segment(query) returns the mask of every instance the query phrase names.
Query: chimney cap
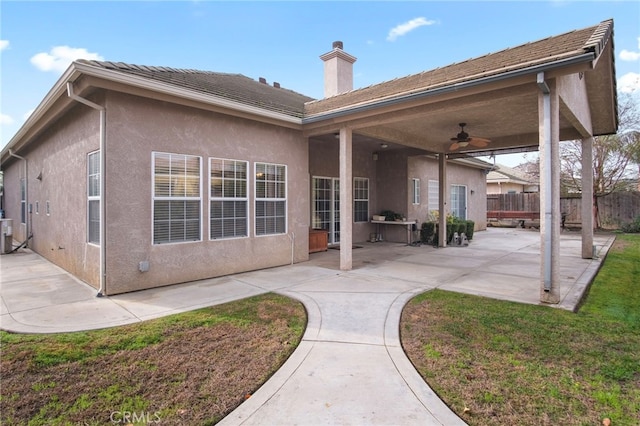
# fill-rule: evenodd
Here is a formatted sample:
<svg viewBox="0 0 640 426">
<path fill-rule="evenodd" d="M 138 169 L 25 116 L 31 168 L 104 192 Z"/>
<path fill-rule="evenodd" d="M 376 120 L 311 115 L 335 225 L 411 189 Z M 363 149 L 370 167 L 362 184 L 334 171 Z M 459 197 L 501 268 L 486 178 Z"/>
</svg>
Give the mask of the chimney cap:
<svg viewBox="0 0 640 426">
<path fill-rule="evenodd" d="M 343 50 L 343 42 L 341 41 L 334 41 L 332 45 L 333 49 L 338 49 Z"/>
</svg>

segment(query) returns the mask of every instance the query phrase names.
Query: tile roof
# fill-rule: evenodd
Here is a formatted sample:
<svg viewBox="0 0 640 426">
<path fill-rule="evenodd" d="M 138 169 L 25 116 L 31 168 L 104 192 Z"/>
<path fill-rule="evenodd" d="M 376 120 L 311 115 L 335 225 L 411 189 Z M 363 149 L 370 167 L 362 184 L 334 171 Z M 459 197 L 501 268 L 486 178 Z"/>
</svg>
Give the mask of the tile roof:
<svg viewBox="0 0 640 426">
<path fill-rule="evenodd" d="M 529 176 L 524 172 L 520 170 L 506 166 L 497 164 L 496 170 L 490 171 L 487 175 L 487 182 L 498 181 L 506 181 L 514 183 L 523 184 L 537 184 L 536 179 Z"/>
<path fill-rule="evenodd" d="M 230 100 L 276 112 L 296 117 L 302 117 L 304 113 L 304 103 L 314 99 L 298 93 L 281 87 L 275 87 L 265 83 L 257 81 L 240 74 L 221 73 L 188 69 L 178 69 L 167 67 L 145 66 L 115 62 L 88 60 L 79 60 L 78 62 L 125 74 L 137 76 L 206 94 L 215 95 Z"/>
<path fill-rule="evenodd" d="M 305 108 L 306 116 L 322 113 L 350 106 L 367 103 L 400 95 L 406 95 L 426 90 L 474 80 L 479 78 L 499 75 L 506 72 L 519 70 L 535 65 L 540 65 L 594 51 L 599 54 L 603 44 L 612 32 L 613 20 L 606 20 L 597 25 L 580 30 L 576 30 L 560 35 L 529 43 L 440 68 L 388 81 L 308 103 Z"/>
</svg>

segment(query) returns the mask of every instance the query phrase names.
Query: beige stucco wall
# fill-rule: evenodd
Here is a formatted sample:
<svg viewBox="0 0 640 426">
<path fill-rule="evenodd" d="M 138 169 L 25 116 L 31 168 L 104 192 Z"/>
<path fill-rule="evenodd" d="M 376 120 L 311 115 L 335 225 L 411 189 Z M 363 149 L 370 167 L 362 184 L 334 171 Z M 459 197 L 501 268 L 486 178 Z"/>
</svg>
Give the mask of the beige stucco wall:
<svg viewBox="0 0 640 426">
<path fill-rule="evenodd" d="M 309 203 L 308 143 L 298 131 L 205 111 L 113 92 L 100 93 L 91 99 L 107 107 L 105 193 L 102 200 L 106 205 L 106 285 L 105 294 L 109 295 L 299 262 L 308 259 Z M 99 288 L 99 246 L 87 244 L 87 154 L 99 148 L 99 113 L 79 103 L 53 126 L 47 129 L 30 150 L 19 152 L 29 160 L 29 203 L 33 205 L 31 249 L 94 287 Z M 152 244 L 152 155 L 153 151 L 202 156 L 202 241 L 156 245 Z M 209 241 L 208 157 L 216 157 L 250 161 L 249 238 Z M 255 161 L 287 165 L 287 234 L 255 237 L 253 180 Z M 26 237 L 26 230 L 20 224 L 20 182 L 22 162 L 17 160 L 5 164 L 6 216 L 15 219 L 15 239 L 22 242 Z M 149 272 L 139 272 L 140 261 L 149 261 Z M 50 215 L 44 214 L 47 199 L 50 203 Z M 42 181 L 34 179 L 42 171 Z M 36 200 L 39 206 L 39 214 L 35 213 Z"/>
<path fill-rule="evenodd" d="M 308 238 L 309 216 L 308 193 L 309 183 L 307 142 L 300 132 L 215 113 L 111 92 L 108 98 L 107 161 L 107 258 L 107 293 L 110 294 L 213 277 L 308 260 Z M 152 238 L 152 156 L 153 151 L 202 156 L 203 199 L 202 214 L 202 241 L 182 243 L 153 245 Z M 208 157 L 214 157 L 249 161 L 249 198 L 250 237 L 210 241 L 208 227 L 209 208 L 208 201 Z M 254 229 L 254 162 L 283 164 L 287 166 L 287 196 L 288 234 L 256 237 Z M 138 266 L 140 261 L 149 261 L 149 272 L 140 272 Z"/>
<path fill-rule="evenodd" d="M 31 206 L 30 226 L 33 237 L 29 242 L 29 247 L 48 260 L 63 268 L 82 280 L 96 287 L 98 286 L 98 268 L 99 247 L 86 243 L 87 203 L 86 193 L 87 177 L 87 154 L 99 148 L 99 113 L 87 107 L 80 105 L 74 107 L 68 114 L 54 125 L 47 129 L 30 145 L 28 150 L 22 150 L 18 153 L 28 161 L 28 202 Z M 26 226 L 20 224 L 20 179 L 24 172 L 24 162 L 17 159 L 6 164 L 4 172 L 6 216 L 14 220 L 14 239 L 21 244 L 26 238 Z M 50 214 L 46 212 L 46 203 L 49 202 Z M 36 179 L 41 174 L 41 180 Z"/>
<path fill-rule="evenodd" d="M 465 166 L 449 161 L 446 168 L 447 174 L 447 202 L 448 212 L 450 208 L 451 185 L 467 185 L 467 219 L 475 222 L 475 230 L 486 230 L 486 196 L 487 190 L 485 170 Z M 411 156 L 408 162 L 407 191 L 407 202 L 410 219 L 418 219 L 419 224 L 427 220 L 428 214 L 428 180 L 439 180 L 438 173 L 438 163 L 435 159 L 424 156 Z M 413 205 L 410 190 L 413 178 L 420 178 L 420 194 L 421 204 Z"/>
<path fill-rule="evenodd" d="M 524 192 L 524 186 L 521 184 L 512 183 L 508 182 L 498 182 L 494 183 L 487 183 L 487 194 L 506 194 L 512 191 L 516 193 L 520 193 Z"/>
</svg>

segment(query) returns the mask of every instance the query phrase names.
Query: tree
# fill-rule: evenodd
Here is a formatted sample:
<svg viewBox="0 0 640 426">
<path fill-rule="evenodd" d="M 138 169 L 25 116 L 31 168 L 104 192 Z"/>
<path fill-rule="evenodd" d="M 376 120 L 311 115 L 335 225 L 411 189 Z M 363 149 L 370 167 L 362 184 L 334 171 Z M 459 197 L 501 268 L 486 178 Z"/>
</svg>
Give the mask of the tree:
<svg viewBox="0 0 640 426">
<path fill-rule="evenodd" d="M 619 124 L 618 133 L 613 135 L 598 136 L 594 138 L 593 149 L 593 197 L 595 226 L 600 227 L 600 222 L 598 212 L 598 199 L 613 192 L 638 189 L 634 183 L 634 173 L 631 166 L 635 164 L 640 165 L 640 112 L 636 98 L 631 94 L 620 94 L 618 108 Z M 581 141 L 568 141 L 562 143 L 560 147 L 561 173 L 561 192 L 565 194 L 581 192 L 582 172 L 581 160 L 582 156 L 582 146 Z"/>
</svg>

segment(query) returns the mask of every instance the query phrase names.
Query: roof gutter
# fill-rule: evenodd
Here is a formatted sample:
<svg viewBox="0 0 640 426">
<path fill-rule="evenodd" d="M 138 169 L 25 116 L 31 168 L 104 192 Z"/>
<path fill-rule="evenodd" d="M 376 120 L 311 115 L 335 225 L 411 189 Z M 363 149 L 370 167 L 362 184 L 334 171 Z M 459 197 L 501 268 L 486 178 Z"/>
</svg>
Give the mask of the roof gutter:
<svg viewBox="0 0 640 426">
<path fill-rule="evenodd" d="M 568 66 L 591 62 L 596 58 L 595 52 L 588 52 L 574 57 L 558 60 L 550 63 L 533 66 L 518 70 L 510 71 L 496 75 L 487 77 L 483 77 L 465 82 L 457 83 L 433 89 L 429 89 L 414 93 L 386 99 L 380 101 L 326 113 L 321 113 L 314 116 L 302 119 L 302 125 L 309 124 L 337 118 L 356 113 L 364 112 L 380 108 L 391 106 L 409 101 L 422 99 L 455 92 L 486 84 L 503 81 L 509 79 Z"/>
<path fill-rule="evenodd" d="M 101 297 L 104 295 L 106 282 L 106 246 L 105 236 L 106 226 L 105 221 L 106 213 L 105 190 L 106 155 L 105 151 L 106 129 L 106 108 L 79 96 L 74 93 L 73 83 L 69 80 L 66 84 L 67 88 L 67 93 L 70 98 L 74 100 L 99 111 L 100 117 L 99 132 L 100 166 L 100 180 L 99 185 L 100 189 L 99 230 L 99 239 L 100 243 L 99 248 L 100 253 L 99 256 L 99 287 L 97 297 Z"/>
</svg>

